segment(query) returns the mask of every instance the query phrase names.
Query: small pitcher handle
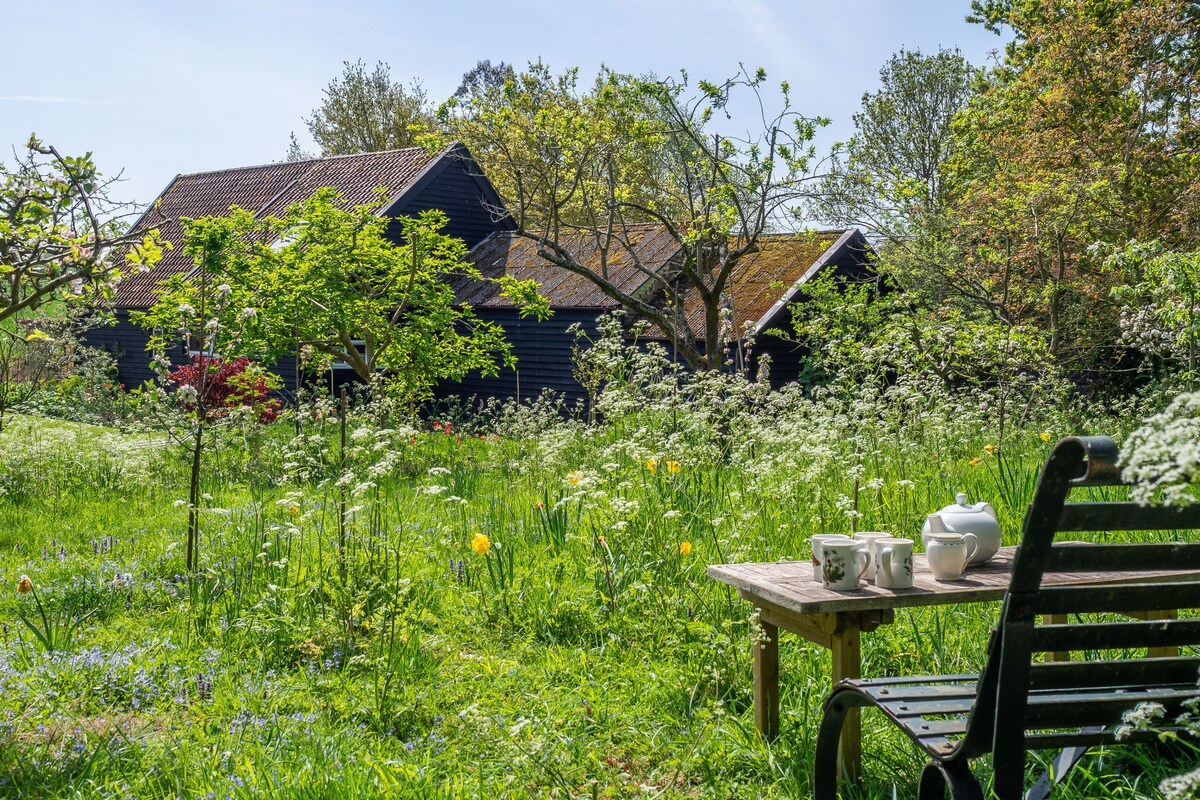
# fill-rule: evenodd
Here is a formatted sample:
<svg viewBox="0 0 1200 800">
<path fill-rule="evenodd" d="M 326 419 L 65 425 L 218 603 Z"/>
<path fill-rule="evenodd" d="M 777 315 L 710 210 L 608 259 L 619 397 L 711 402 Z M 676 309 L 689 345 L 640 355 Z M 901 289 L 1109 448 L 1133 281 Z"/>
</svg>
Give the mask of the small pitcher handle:
<svg viewBox="0 0 1200 800">
<path fill-rule="evenodd" d="M 966 561 L 969 563 L 978 550 L 978 538 L 972 533 L 965 533 L 963 536 L 963 540 L 967 547 Z"/>
</svg>

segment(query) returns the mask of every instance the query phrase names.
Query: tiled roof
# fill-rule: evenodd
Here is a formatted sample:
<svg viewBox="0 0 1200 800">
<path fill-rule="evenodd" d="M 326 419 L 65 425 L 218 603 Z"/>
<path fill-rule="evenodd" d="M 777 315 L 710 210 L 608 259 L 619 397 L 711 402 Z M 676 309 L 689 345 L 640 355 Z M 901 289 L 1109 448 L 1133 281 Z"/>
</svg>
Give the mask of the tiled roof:
<svg viewBox="0 0 1200 800">
<path fill-rule="evenodd" d="M 177 220 L 182 217 L 193 218 L 226 213 L 231 206 L 237 206 L 262 216 L 283 213 L 289 205 L 308 199 L 321 187 L 337 188 L 350 206 L 372 202 L 376 188 L 386 186 L 392 199 L 410 186 L 433 164 L 446 154 L 432 154 L 421 148 L 404 149 L 296 162 L 288 162 L 178 176 L 160 196 L 158 210 L 151 209 L 137 224 L 143 229 L 158 227 L 163 237 L 174 245 L 150 272 L 131 274 L 116 287 L 115 306 L 127 308 L 146 308 L 153 304 L 160 282 L 172 275 L 194 270 L 193 261 L 183 253 L 181 226 Z"/>
<path fill-rule="evenodd" d="M 766 235 L 760 238 L 760 250 L 742 258 L 732 273 L 729 291 L 734 311 L 734 323 L 739 327 L 746 321 L 761 322 L 791 288 L 806 278 L 827 250 L 845 234 L 842 230 L 792 234 Z M 586 278 L 557 266 L 538 255 L 535 243 L 512 232 L 498 232 L 488 237 L 471 251 L 469 258 L 485 276 L 494 277 L 505 274 L 518 279 L 538 281 L 552 308 L 582 308 L 612 311 L 620 306 Z M 679 255 L 680 245 L 661 226 L 641 225 L 625 229 L 631 245 L 641 264 L 656 271 L 663 269 Z M 613 246 L 609 253 L 609 279 L 623 291 L 636 294 L 645 287 L 649 276 L 632 266 L 632 259 L 623 246 Z M 457 287 L 459 300 L 478 308 L 512 308 L 512 303 L 492 284 L 475 282 Z M 580 233 L 565 240 L 562 245 L 590 269 L 599 269 L 600 255 L 594 242 Z M 701 337 L 704 331 L 704 307 L 696 292 L 691 292 L 685 301 L 684 310 L 692 331 Z M 646 338 L 663 338 L 655 329 Z"/>
<path fill-rule="evenodd" d="M 498 232 L 489 236 L 471 251 L 470 260 L 486 277 L 497 277 L 506 274 L 521 280 L 535 280 L 553 308 L 617 309 L 620 304 L 606 295 L 593 282 L 560 267 L 540 256 L 534 241 L 510 232 Z M 636 295 L 649 279 L 649 275 L 635 267 L 631 251 L 643 265 L 657 271 L 679 252 L 679 245 L 662 227 L 648 225 L 631 225 L 624 230 L 628 245 L 614 245 L 609 248 L 607 269 L 610 279 L 620 291 Z M 456 286 L 459 300 L 476 307 L 513 307 L 492 283 L 471 282 Z M 579 233 L 562 237 L 562 245 L 579 262 L 599 273 L 603 259 L 595 238 Z"/>
<path fill-rule="evenodd" d="M 806 233 L 767 235 L 759 238 L 759 251 L 742 257 L 734 267 L 730 280 L 728 294 L 732 301 L 734 331 L 740 332 L 745 322 L 758 323 L 782 296 L 805 276 L 809 269 L 842 235 L 845 231 L 815 231 Z M 691 329 L 698 337 L 703 337 L 705 328 L 705 310 L 701 298 L 693 290 L 684 302 L 684 311 Z"/>
</svg>

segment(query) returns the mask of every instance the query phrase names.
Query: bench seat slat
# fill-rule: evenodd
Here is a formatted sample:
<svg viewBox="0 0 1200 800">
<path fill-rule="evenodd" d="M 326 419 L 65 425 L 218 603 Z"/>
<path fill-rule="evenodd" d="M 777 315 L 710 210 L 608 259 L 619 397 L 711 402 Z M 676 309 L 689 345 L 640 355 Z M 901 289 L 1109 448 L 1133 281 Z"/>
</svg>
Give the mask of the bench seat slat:
<svg viewBox="0 0 1200 800">
<path fill-rule="evenodd" d="M 1161 529 L 1171 531 L 1191 530 L 1200 528 L 1200 505 L 1178 507 L 1160 506 L 1144 506 L 1131 502 L 1080 502 L 1064 504 L 1056 529 L 1061 532 L 1108 531 L 1140 531 Z"/>
<path fill-rule="evenodd" d="M 1034 652 L 1122 649 L 1132 648 L 1178 646 L 1200 644 L 1200 620 L 1158 620 L 1153 621 L 1058 624 L 1038 626 L 1032 633 L 1032 645 Z"/>
<path fill-rule="evenodd" d="M 939 699 L 951 699 L 965 697 L 975 698 L 977 687 L 974 676 L 970 681 L 959 684 L 906 684 L 899 686 L 877 686 L 858 684 L 859 688 L 878 701 L 892 704 L 903 702 Z"/>
</svg>

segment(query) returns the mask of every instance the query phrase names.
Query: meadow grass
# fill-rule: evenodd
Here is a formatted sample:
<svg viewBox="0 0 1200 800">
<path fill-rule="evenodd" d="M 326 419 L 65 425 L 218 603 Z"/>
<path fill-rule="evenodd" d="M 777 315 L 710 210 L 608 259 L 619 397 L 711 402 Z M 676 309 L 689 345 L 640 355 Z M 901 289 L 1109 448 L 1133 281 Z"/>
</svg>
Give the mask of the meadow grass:
<svg viewBox="0 0 1200 800">
<path fill-rule="evenodd" d="M 768 743 L 754 730 L 750 687 L 751 608 L 705 575 L 707 563 L 806 557 L 811 533 L 871 529 L 916 537 L 923 517 L 963 492 L 996 505 L 1008 545 L 1014 543 L 1041 464 L 1054 439 L 1101 423 L 1053 415 L 992 442 L 986 408 L 877 400 L 869 405 L 770 396 L 718 418 L 653 404 L 590 427 L 527 411 L 472 426 L 381 426 L 369 412 L 351 417 L 345 454 L 329 406 L 304 412 L 300 437 L 290 418 L 265 429 L 228 429 L 206 462 L 200 571 L 188 576 L 183 567 L 186 467 L 160 434 L 134 434 L 26 416 L 0 435 L 0 621 L 0 795 L 26 797 L 807 797 L 819 706 L 829 682 L 825 652 L 788 637 L 781 647 L 782 735 Z M 963 672 L 978 669 L 996 604 L 910 610 L 863 642 L 864 674 Z M 1152 797 L 1158 780 L 1181 767 L 1161 752 L 1116 749 L 1092 756 L 1058 797 Z M 910 797 L 921 762 L 902 738 L 868 713 L 864 798 Z M 16 591 L 18 577 L 28 574 L 51 621 L 63 630 L 50 649 L 33 631 L 42 624 L 32 595 Z"/>
</svg>

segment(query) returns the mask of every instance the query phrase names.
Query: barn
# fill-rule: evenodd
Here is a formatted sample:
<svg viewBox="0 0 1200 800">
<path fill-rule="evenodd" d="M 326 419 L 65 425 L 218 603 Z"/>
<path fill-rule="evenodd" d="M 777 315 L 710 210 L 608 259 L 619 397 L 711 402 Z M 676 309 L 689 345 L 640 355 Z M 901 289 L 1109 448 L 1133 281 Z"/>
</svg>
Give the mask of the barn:
<svg viewBox="0 0 1200 800">
<path fill-rule="evenodd" d="M 463 382 L 439 386 L 439 396 L 529 398 L 548 388 L 560 393 L 570 405 L 587 398 L 585 390 L 573 377 L 571 355 L 577 336 L 568 329 L 577 324 L 588 337 L 595 338 L 597 316 L 619 309 L 619 304 L 586 278 L 552 264 L 538 254 L 536 242 L 509 231 L 496 231 L 477 245 L 468 256 L 486 277 L 508 276 L 538 281 L 554 312 L 548 320 L 522 319 L 514 305 L 492 284 L 476 283 L 459 287 L 460 300 L 471 304 L 479 318 L 496 322 L 505 328 L 518 363 L 495 376 L 469 375 Z M 733 313 L 733 330 L 740 331 L 748 327 L 755 333 L 753 351 L 743 354 L 751 371 L 759 356 L 771 357 L 770 383 L 777 386 L 798 378 L 805 352 L 801 346 L 765 332 L 789 329 L 791 304 L 803 301 L 805 283 L 824 273 L 846 281 L 874 280 L 868 242 L 858 229 L 764 235 L 757 251 L 740 260 L 733 271 L 726 301 Z M 608 275 L 621 291 L 636 295 L 652 291 L 651 281 L 645 270 L 669 270 L 680 256 L 681 244 L 661 226 L 649 224 L 625 227 L 620 236 L 624 246 L 607 254 Z M 587 268 L 599 270 L 600 258 L 594 239 L 585 234 L 565 237 L 562 244 Z M 691 330 L 703 330 L 704 307 L 694 295 L 683 305 Z M 658 342 L 671 351 L 664 335 L 652 327 L 640 340 Z"/>
<path fill-rule="evenodd" d="M 372 203 L 379 187 L 386 187 L 388 200 L 377 213 L 386 217 L 412 216 L 437 207 L 450 217 L 446 232 L 473 246 L 492 234 L 511 226 L 492 212 L 504 206 L 463 145 L 455 143 L 434 154 L 420 147 L 294 162 L 286 162 L 176 176 L 137 224 L 141 230 L 159 229 L 163 238 L 174 245 L 151 271 L 131 275 L 117 285 L 113 302 L 114 323 L 89 329 L 83 337 L 89 345 L 110 351 L 117 359 L 119 381 L 130 388 L 155 378 L 146 349 L 149 333 L 131 322 L 129 312 L 144 311 L 154 304 L 160 283 L 171 275 L 194 272 L 195 266 L 182 249 L 182 230 L 178 219 L 225 214 L 232 205 L 252 211 L 259 217 L 283 212 L 288 206 L 307 199 L 322 187 L 334 187 L 344 196 L 348 205 Z M 290 388 L 297 380 L 295 359 L 288 359 L 273 366 Z M 182 341 L 170 356 L 174 364 L 182 363 L 187 357 Z"/>
<path fill-rule="evenodd" d="M 146 349 L 149 333 L 131 322 L 130 314 L 152 307 L 161 281 L 172 275 L 194 273 L 195 267 L 183 251 L 180 219 L 224 214 L 233 205 L 263 216 L 280 212 L 326 186 L 336 188 L 352 206 L 373 201 L 378 187 L 387 187 L 387 201 L 377 213 L 391 219 L 437 208 L 449 215 L 448 233 L 463 239 L 471 249 L 469 258 L 484 275 L 537 280 L 554 313 L 547 321 L 524 318 L 494 284 L 473 281 L 456 287 L 460 301 L 471 305 L 478 316 L 503 326 L 518 362 L 494 376 L 470 375 L 461 382 L 444 382 L 436 388 L 435 399 L 485 397 L 526 399 L 552 389 L 572 404 L 587 397 L 573 375 L 572 350 L 578 339 L 569 329 L 577 323 L 588 336 L 595 338 L 597 316 L 619 309 L 619 304 L 587 279 L 558 267 L 539 256 L 535 242 L 514 233 L 496 192 L 464 146 L 455 143 L 436 153 L 414 148 L 180 175 L 174 179 L 136 226 L 141 229 L 159 228 L 163 238 L 175 245 L 152 270 L 127 277 L 115 288 L 113 323 L 86 331 L 86 343 L 111 351 L 117 359 L 120 383 L 132 387 L 155 378 Z M 789 326 L 788 306 L 803 299 L 803 285 L 821 273 L 853 281 L 870 278 L 869 247 L 861 232 L 851 229 L 762 236 L 758 251 L 743 258 L 735 268 L 726 300 L 732 311 L 735 331 L 748 326 L 756 335 L 753 351 L 745 355 L 752 364 L 764 353 L 772 358 L 771 382 L 777 385 L 797 378 L 804 353 L 796 344 L 765 333 Z M 659 225 L 629 225 L 621 234 L 628 247 L 606 261 L 610 275 L 622 290 L 637 295 L 654 291 L 646 271 L 670 270 L 680 257 L 681 244 Z M 582 234 L 565 244 L 586 266 L 600 265 L 595 242 Z M 295 359 L 285 359 L 272 367 L 289 388 L 299 385 Z M 692 330 L 702 330 L 704 308 L 689 300 L 684 307 Z M 189 358 L 182 341 L 170 356 L 175 366 Z M 353 379 L 352 371 L 335 369 L 330 384 Z M 642 340 L 667 342 L 654 328 Z"/>
</svg>

